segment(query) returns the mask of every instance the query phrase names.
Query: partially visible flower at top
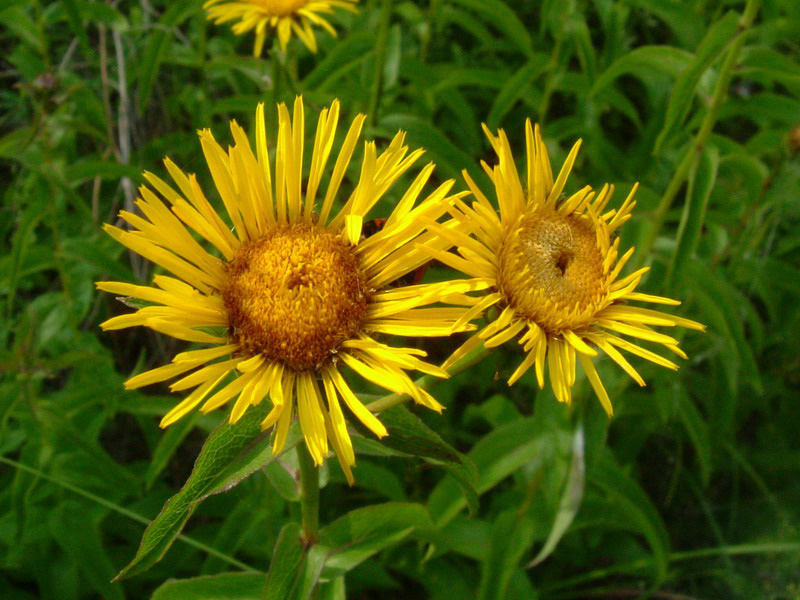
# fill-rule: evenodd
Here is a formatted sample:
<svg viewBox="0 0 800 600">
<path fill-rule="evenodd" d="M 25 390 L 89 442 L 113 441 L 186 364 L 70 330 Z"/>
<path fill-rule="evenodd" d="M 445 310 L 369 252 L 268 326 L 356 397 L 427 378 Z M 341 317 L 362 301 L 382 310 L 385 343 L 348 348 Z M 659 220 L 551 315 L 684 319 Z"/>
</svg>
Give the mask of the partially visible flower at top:
<svg viewBox="0 0 800 600">
<path fill-rule="evenodd" d="M 646 383 L 620 351 L 626 351 L 670 369 L 678 369 L 675 363 L 639 345 L 641 340 L 658 344 L 681 358 L 687 358 L 675 338 L 653 330 L 651 326 L 682 327 L 703 331 L 705 326 L 690 320 L 629 304 L 633 301 L 676 306 L 678 301 L 635 291 L 648 267 L 620 277 L 621 271 L 633 253 L 633 247 L 619 257 L 619 238 L 613 234 L 632 214 L 636 186 L 618 209 L 606 209 L 614 188 L 606 184 L 597 194 L 588 186 L 567 198 L 561 194 L 581 144 L 576 142 L 555 180 L 538 126 L 534 130 L 529 119 L 526 123 L 527 181 L 523 188 L 505 131 L 501 129 L 495 137 L 484 125 L 484 129 L 500 161 L 492 168 L 481 163 L 494 185 L 500 215 L 465 170 L 463 174 L 475 199 L 469 206 L 458 198 L 449 209 L 454 221 L 444 225 L 429 222 L 429 229 L 453 243 L 459 254 L 431 249 L 432 256 L 474 278 L 470 281 L 488 290 L 456 324 L 457 328 L 495 305 L 499 313 L 493 321 L 466 341 L 442 366 L 446 369 L 479 345 L 494 347 L 516 338 L 527 355 L 508 380 L 510 386 L 533 366 L 539 387 L 544 387 L 546 366 L 555 396 L 561 402 L 570 403 L 576 375 L 576 362 L 580 362 L 593 388 L 609 416 L 613 407 L 592 360 L 602 350 L 640 385 Z M 636 344 L 618 335 L 637 338 Z"/>
<path fill-rule="evenodd" d="M 407 375 L 409 369 L 447 378 L 445 370 L 420 360 L 425 351 L 388 345 L 374 336 L 448 336 L 465 308 L 431 307 L 436 303 L 460 298 L 471 284 L 445 281 L 407 286 L 389 286 L 431 259 L 418 245 L 446 250 L 450 245 L 427 232 L 421 220 L 436 220 L 445 214 L 445 204 L 464 194 L 448 197 L 454 181 L 446 181 L 415 207 L 415 203 L 435 168 L 429 163 L 405 189 L 381 231 L 362 240 L 362 219 L 423 153 L 407 149 L 401 131 L 379 155 L 374 142 L 366 142 L 358 183 L 350 195 L 341 198 L 341 183 L 357 145 L 365 116 L 357 116 L 349 128 L 332 169 L 327 168 L 339 119 L 339 101 L 320 112 L 307 176 L 304 180 L 304 112 L 301 98 L 296 99 L 292 118 L 285 104 L 278 107 L 279 126 L 274 162 L 268 151 L 263 104 L 256 111 L 255 154 L 243 129 L 234 121 L 230 125 L 234 143 L 226 152 L 207 129 L 199 133 L 204 155 L 227 214 L 224 220 L 211 206 L 194 175 L 185 175 L 169 158 L 164 162 L 178 190 L 149 172 L 144 176 L 161 197 L 143 185 L 137 205 L 143 216 L 124 211 L 119 214 L 133 231 L 106 225 L 105 230 L 116 240 L 172 274 L 154 276 L 153 287 L 117 282 L 98 282 L 98 289 L 151 303 L 133 313 L 111 318 L 101 325 L 106 331 L 142 325 L 178 339 L 210 346 L 177 354 L 171 363 L 135 376 L 125 383 L 128 390 L 180 377 L 170 386 L 173 391 L 194 390 L 162 418 L 161 425 L 168 426 L 200 405 L 204 414 L 234 400 L 229 421 L 234 422 L 268 395 L 272 406 L 261 427 L 274 428 L 273 452 L 282 450 L 295 409 L 308 450 L 316 463 L 321 464 L 331 444 L 350 483 L 355 458 L 341 402 L 379 438 L 387 434 L 385 427 L 357 398 L 341 371 L 343 366 L 386 390 L 411 396 L 417 403 L 438 411 L 443 407 Z M 217 251 L 213 253 L 196 240 L 196 235 Z M 342 209 L 334 212 L 334 203 L 342 199 Z"/>
<path fill-rule="evenodd" d="M 281 47 L 284 51 L 293 33 L 313 52 L 318 51 L 313 25 L 318 25 L 336 37 L 336 31 L 323 15 L 332 14 L 334 8 L 341 8 L 355 13 L 357 0 L 208 0 L 204 5 L 210 19 L 219 24 L 239 20 L 232 28 L 235 34 L 240 35 L 255 29 L 256 35 L 254 50 L 254 56 L 260 56 L 268 33 L 272 30 L 276 31 Z"/>
</svg>

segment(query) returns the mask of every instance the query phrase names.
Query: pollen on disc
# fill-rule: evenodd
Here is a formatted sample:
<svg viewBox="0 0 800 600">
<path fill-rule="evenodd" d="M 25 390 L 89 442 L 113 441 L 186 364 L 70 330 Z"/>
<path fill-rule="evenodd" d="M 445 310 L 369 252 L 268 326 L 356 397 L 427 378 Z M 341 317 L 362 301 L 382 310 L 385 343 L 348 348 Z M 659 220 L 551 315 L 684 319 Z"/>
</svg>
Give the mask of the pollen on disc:
<svg viewBox="0 0 800 600">
<path fill-rule="evenodd" d="M 512 307 L 550 333 L 555 334 L 567 329 L 574 330 L 589 324 L 608 293 L 607 278 L 603 268 L 603 257 L 597 242 L 597 234 L 590 217 L 563 214 L 554 209 L 541 208 L 522 217 L 519 226 L 509 235 L 502 248 L 499 284 Z"/>
<path fill-rule="evenodd" d="M 228 264 L 222 295 L 228 314 L 232 338 L 249 355 L 261 354 L 268 359 L 279 361 L 296 370 L 312 369 L 324 363 L 344 340 L 354 337 L 362 328 L 366 317 L 368 300 L 366 278 L 352 249 L 335 234 L 323 228 L 306 224 L 296 224 L 276 228 L 259 239 L 244 244 Z"/>
</svg>

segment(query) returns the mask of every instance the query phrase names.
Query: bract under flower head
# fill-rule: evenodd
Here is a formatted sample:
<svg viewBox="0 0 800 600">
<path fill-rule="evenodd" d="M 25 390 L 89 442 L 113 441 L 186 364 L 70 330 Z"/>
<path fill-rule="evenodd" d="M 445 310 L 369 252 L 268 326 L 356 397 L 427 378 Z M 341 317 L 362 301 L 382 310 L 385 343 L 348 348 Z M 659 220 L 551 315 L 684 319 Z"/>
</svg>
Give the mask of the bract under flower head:
<svg viewBox="0 0 800 600">
<path fill-rule="evenodd" d="M 449 209 L 454 225 L 429 223 L 429 228 L 456 246 L 457 254 L 432 249 L 432 256 L 474 278 L 469 281 L 488 290 L 457 323 L 457 327 L 497 306 L 499 316 L 473 336 L 444 363 L 445 370 L 477 346 L 494 347 L 516 338 L 527 355 L 508 380 L 511 385 L 533 367 L 538 385 L 543 388 L 546 371 L 558 401 L 569 403 L 579 361 L 607 413 L 612 414 L 612 405 L 592 360 L 602 350 L 642 386 L 645 382 L 619 350 L 624 350 L 666 367 L 677 370 L 677 364 L 639 345 L 639 340 L 655 343 L 686 359 L 675 338 L 652 330 L 652 326 L 680 326 L 703 331 L 703 326 L 691 320 L 629 304 L 633 301 L 677 306 L 680 302 L 635 291 L 647 268 L 620 276 L 634 249 L 619 257 L 619 239 L 613 234 L 630 216 L 635 205 L 634 188 L 618 209 L 607 209 L 614 187 L 606 185 L 597 194 L 588 186 L 567 197 L 562 194 L 581 142 L 575 144 L 556 178 L 538 128 L 526 121 L 527 181 L 524 188 L 514 162 L 509 142 L 502 129 L 497 136 L 484 129 L 500 161 L 495 167 L 483 166 L 494 185 L 499 207 L 499 214 L 465 170 L 463 175 L 476 200 L 470 205 L 457 198 Z M 635 344 L 619 334 L 637 339 Z"/>
<path fill-rule="evenodd" d="M 463 309 L 429 306 L 462 295 L 471 285 L 446 281 L 402 287 L 389 285 L 430 260 L 420 245 L 445 250 L 449 245 L 425 230 L 423 223 L 443 216 L 453 181 L 445 182 L 418 204 L 418 198 L 434 169 L 428 164 L 404 191 L 381 231 L 362 240 L 363 218 L 423 153 L 408 150 L 401 131 L 380 155 L 374 143 L 366 142 L 359 178 L 351 194 L 343 196 L 341 184 L 356 147 L 365 117 L 358 115 L 351 124 L 332 168 L 328 168 L 339 118 L 339 101 L 320 111 L 308 174 L 304 181 L 304 108 L 298 97 L 291 118 L 285 105 L 278 106 L 279 124 L 274 161 L 268 151 L 263 104 L 257 109 L 254 153 L 243 129 L 231 122 L 234 144 L 226 152 L 207 130 L 199 133 L 204 154 L 228 219 L 221 217 L 206 198 L 194 175 L 187 175 L 168 159 L 165 164 L 178 189 L 150 173 L 144 175 L 158 194 L 143 185 L 137 205 L 143 215 L 122 211 L 119 216 L 131 226 L 132 232 L 107 224 L 106 231 L 118 241 L 171 273 L 154 277 L 154 287 L 117 282 L 98 282 L 100 290 L 147 301 L 153 305 L 110 319 L 101 325 L 107 330 L 142 325 L 183 340 L 211 346 L 175 355 L 172 363 L 132 377 L 125 386 L 133 388 L 181 377 L 170 386 L 173 391 L 194 390 L 162 419 L 162 427 L 171 424 L 198 406 L 206 413 L 234 400 L 230 421 L 235 423 L 247 409 L 268 397 L 273 407 L 262 424 L 265 430 L 274 427 L 273 452 L 282 450 L 295 409 L 309 452 L 319 465 L 332 445 L 349 481 L 355 459 L 341 403 L 379 437 L 387 430 L 354 394 L 341 372 L 342 365 L 386 390 L 410 395 L 416 402 L 438 411 L 443 407 L 407 375 L 410 369 L 445 378 L 448 373 L 421 360 L 425 351 L 383 344 L 375 335 L 441 336 L 470 326 L 456 323 Z M 336 213 L 333 206 L 341 198 L 343 206 Z"/>
</svg>

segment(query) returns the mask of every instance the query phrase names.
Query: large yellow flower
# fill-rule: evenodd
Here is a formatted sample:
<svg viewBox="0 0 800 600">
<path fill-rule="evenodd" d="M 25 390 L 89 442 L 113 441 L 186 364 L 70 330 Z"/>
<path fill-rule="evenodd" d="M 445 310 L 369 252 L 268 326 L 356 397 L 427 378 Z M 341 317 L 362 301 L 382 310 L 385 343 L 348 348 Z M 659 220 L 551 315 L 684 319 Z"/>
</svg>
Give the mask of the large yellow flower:
<svg viewBox="0 0 800 600">
<path fill-rule="evenodd" d="M 448 336 L 464 308 L 430 307 L 441 300 L 454 301 L 470 284 L 442 282 L 401 287 L 388 285 L 431 259 L 418 245 L 444 249 L 449 246 L 425 230 L 422 220 L 436 220 L 444 213 L 453 181 L 446 182 L 414 207 L 434 168 L 429 163 L 407 188 L 380 232 L 362 240 L 363 218 L 423 151 L 409 152 L 400 131 L 381 155 L 373 142 L 366 142 L 357 186 L 349 196 L 342 196 L 341 183 L 359 139 L 365 116 L 354 118 L 331 171 L 327 168 L 339 117 L 338 100 L 320 113 L 306 179 L 304 173 L 304 112 L 301 98 L 296 99 L 292 118 L 285 104 L 278 107 L 279 125 L 274 161 L 269 157 L 263 105 L 258 106 L 254 153 L 242 127 L 231 121 L 234 144 L 226 153 L 207 129 L 199 133 L 203 152 L 229 220 L 221 218 L 204 195 L 194 175 L 185 175 L 169 158 L 164 162 L 178 190 L 151 173 L 144 176 L 165 201 L 144 185 L 137 205 L 143 216 L 122 211 L 119 216 L 130 225 L 130 232 L 107 224 L 104 229 L 118 241 L 172 274 L 155 275 L 152 287 L 116 282 L 98 282 L 98 289 L 152 303 L 133 313 L 111 318 L 101 326 L 108 331 L 142 325 L 179 339 L 211 346 L 178 354 L 170 364 L 137 375 L 125 383 L 130 389 L 182 376 L 170 386 L 173 391 L 194 390 L 161 420 L 167 427 L 202 403 L 201 412 L 211 411 L 235 399 L 229 421 L 234 422 L 268 395 L 273 407 L 263 423 L 264 430 L 275 426 L 273 449 L 277 454 L 284 445 L 295 407 L 307 446 L 316 463 L 321 464 L 331 443 L 350 482 L 355 459 L 340 400 L 375 435 L 386 436 L 386 429 L 356 397 L 340 371 L 343 364 L 362 377 L 392 392 L 408 394 L 418 403 L 438 411 L 443 407 L 408 377 L 408 369 L 446 378 L 444 370 L 419 360 L 426 353 L 418 349 L 388 346 L 373 335 Z M 337 213 L 333 206 L 340 198 L 346 201 Z M 209 252 L 196 236 L 217 250 Z"/>
<path fill-rule="evenodd" d="M 358 0 L 208 0 L 204 5 L 208 12 L 208 18 L 213 19 L 216 24 L 239 20 L 232 28 L 235 34 L 239 35 L 255 30 L 256 34 L 254 56 L 260 56 L 267 34 L 272 30 L 276 31 L 282 49 L 285 50 L 293 32 L 313 53 L 318 50 L 313 25 L 318 25 L 336 37 L 336 31 L 323 15 L 332 13 L 334 8 L 340 8 L 355 12 L 355 5 Z"/>
<path fill-rule="evenodd" d="M 561 195 L 581 142 L 575 144 L 555 180 L 539 129 L 526 122 L 527 181 L 524 187 L 515 166 L 508 139 L 501 129 L 496 137 L 483 127 L 500 161 L 495 167 L 483 166 L 494 185 L 499 205 L 499 215 L 465 170 L 464 177 L 475 198 L 470 207 L 458 198 L 448 210 L 454 219 L 446 227 L 429 221 L 429 228 L 455 245 L 459 255 L 437 249 L 430 250 L 436 258 L 473 278 L 471 283 L 488 290 L 456 324 L 456 328 L 496 306 L 497 318 L 473 336 L 444 363 L 445 369 L 482 343 L 487 349 L 516 338 L 527 355 L 508 380 L 510 386 L 533 366 L 540 389 L 544 384 L 546 367 L 556 399 L 569 404 L 576 375 L 576 365 L 579 361 L 607 413 L 612 414 L 612 405 L 592 360 L 601 349 L 641 386 L 645 382 L 619 350 L 626 351 L 668 368 L 678 369 L 673 362 L 639 345 L 639 340 L 655 343 L 686 359 L 675 338 L 653 330 L 651 326 L 680 326 L 703 331 L 704 326 L 690 320 L 629 304 L 633 301 L 677 306 L 680 302 L 635 291 L 647 268 L 620 277 L 622 269 L 633 253 L 633 247 L 619 257 L 619 240 L 613 233 L 632 215 L 635 187 L 619 209 L 606 209 L 614 188 L 606 184 L 597 194 L 588 186 L 567 198 Z M 636 338 L 636 344 L 618 335 Z"/>
</svg>

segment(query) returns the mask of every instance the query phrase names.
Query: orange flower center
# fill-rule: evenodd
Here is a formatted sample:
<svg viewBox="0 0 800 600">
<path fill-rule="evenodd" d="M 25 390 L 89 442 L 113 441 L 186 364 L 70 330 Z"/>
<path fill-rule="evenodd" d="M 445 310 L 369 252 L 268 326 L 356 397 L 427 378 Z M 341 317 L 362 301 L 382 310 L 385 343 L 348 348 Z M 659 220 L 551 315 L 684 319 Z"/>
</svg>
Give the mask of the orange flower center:
<svg viewBox="0 0 800 600">
<path fill-rule="evenodd" d="M 344 340 L 353 338 L 364 326 L 369 296 L 366 290 L 366 278 L 352 249 L 338 236 L 323 228 L 305 224 L 276 227 L 258 240 L 244 243 L 227 266 L 227 277 L 221 293 L 227 311 L 233 340 L 251 355 L 261 354 L 267 359 L 280 361 L 296 370 L 305 370 L 317 367 L 327 360 Z"/>
<path fill-rule="evenodd" d="M 294 14 L 306 5 L 309 0 L 258 0 L 258 3 L 268 16 L 284 17 Z"/>
<path fill-rule="evenodd" d="M 501 249 L 498 283 L 509 304 L 529 320 L 535 322 L 550 334 L 557 334 L 565 330 L 577 330 L 590 324 L 607 295 L 608 286 L 603 264 L 603 257 L 597 242 L 597 233 L 589 217 L 575 214 L 565 215 L 551 208 L 540 208 L 522 216 L 505 240 Z"/>
</svg>

